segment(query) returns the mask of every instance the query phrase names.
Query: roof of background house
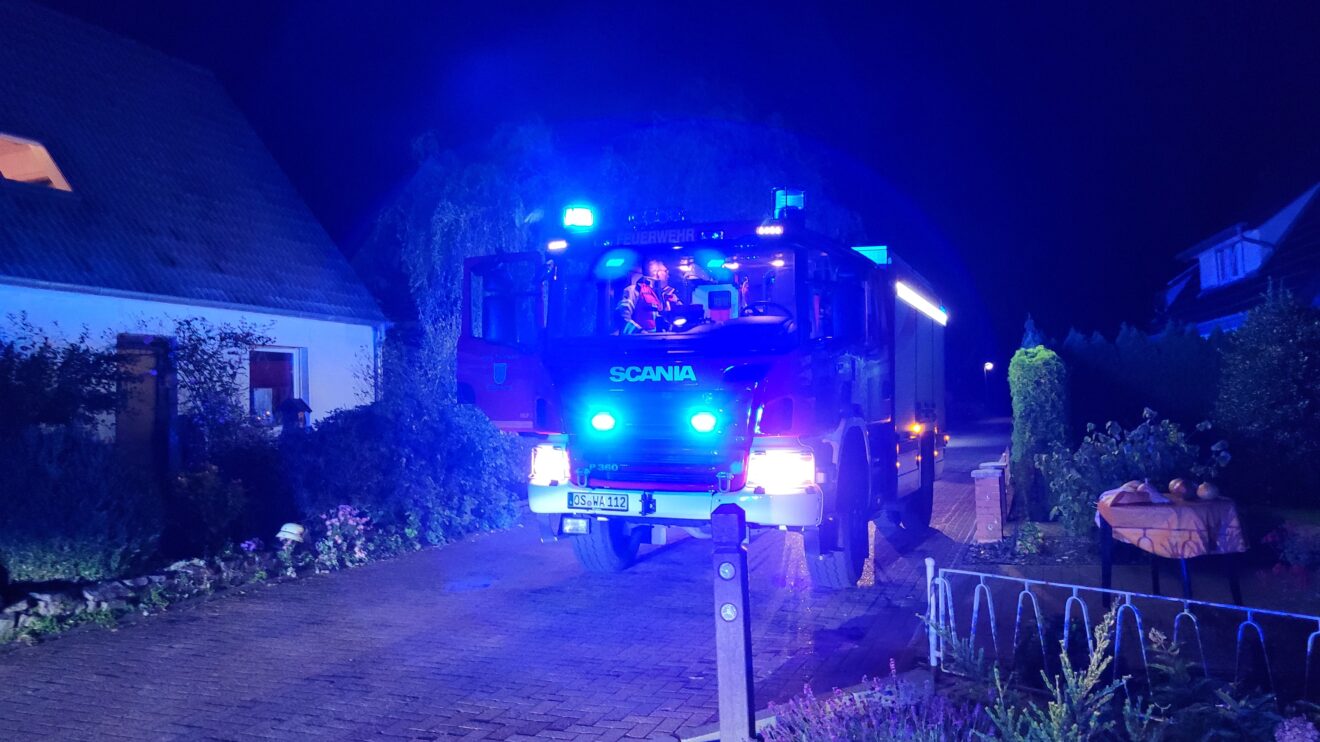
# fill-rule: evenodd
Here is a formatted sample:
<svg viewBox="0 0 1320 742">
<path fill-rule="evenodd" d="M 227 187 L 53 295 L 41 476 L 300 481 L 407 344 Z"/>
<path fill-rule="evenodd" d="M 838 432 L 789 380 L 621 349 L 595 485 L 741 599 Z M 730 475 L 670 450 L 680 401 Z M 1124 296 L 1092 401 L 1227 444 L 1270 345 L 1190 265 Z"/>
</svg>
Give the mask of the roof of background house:
<svg viewBox="0 0 1320 742">
<path fill-rule="evenodd" d="M 1310 302 L 1320 295 L 1320 197 L 1320 184 L 1309 189 L 1282 211 L 1259 227 L 1267 242 L 1273 236 L 1274 250 L 1261 268 L 1241 279 L 1212 289 L 1202 294 L 1199 269 L 1193 270 L 1190 279 L 1166 309 L 1170 317 L 1181 321 L 1198 323 L 1231 316 L 1246 311 L 1257 304 L 1271 283 L 1276 287 L 1286 288 L 1305 301 Z M 1191 260 L 1202 251 L 1222 242 L 1236 234 L 1236 226 L 1198 244 L 1196 249 L 1187 251 L 1178 257 Z"/>
<path fill-rule="evenodd" d="M 44 144 L 71 186 L 70 193 L 0 179 L 0 282 L 47 286 L 201 305 L 238 307 L 372 324 L 384 319 L 376 303 L 217 80 L 210 73 L 113 34 L 25 0 L 0 0 L 0 132 Z"/>
</svg>

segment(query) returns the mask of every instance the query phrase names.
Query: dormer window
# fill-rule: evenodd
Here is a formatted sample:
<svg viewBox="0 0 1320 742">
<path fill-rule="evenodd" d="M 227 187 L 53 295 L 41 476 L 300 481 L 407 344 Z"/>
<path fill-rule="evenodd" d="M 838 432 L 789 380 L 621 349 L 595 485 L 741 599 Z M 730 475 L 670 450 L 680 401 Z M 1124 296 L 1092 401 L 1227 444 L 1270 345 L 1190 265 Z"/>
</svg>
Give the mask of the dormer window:
<svg viewBox="0 0 1320 742">
<path fill-rule="evenodd" d="M 1240 243 L 1234 243 L 1218 248 L 1215 252 L 1216 263 L 1218 270 L 1218 283 L 1226 283 L 1236 279 L 1243 275 Z"/>
<path fill-rule="evenodd" d="M 1199 258 L 1201 277 L 1201 287 L 1203 291 L 1233 283 L 1246 277 L 1259 269 L 1268 255 L 1264 244 L 1254 235 L 1258 233 L 1254 230 L 1246 233 L 1240 233 L 1200 253 Z"/>
<path fill-rule="evenodd" d="M 71 188 L 46 148 L 40 143 L 0 133 L 0 179 L 71 192 Z"/>
</svg>

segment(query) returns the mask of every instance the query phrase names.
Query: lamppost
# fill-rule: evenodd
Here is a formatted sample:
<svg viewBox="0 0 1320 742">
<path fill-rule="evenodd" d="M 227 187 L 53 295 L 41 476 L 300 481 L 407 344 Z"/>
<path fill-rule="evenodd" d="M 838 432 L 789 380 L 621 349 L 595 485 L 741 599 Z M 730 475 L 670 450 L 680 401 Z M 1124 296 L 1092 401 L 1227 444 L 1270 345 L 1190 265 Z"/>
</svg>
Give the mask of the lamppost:
<svg viewBox="0 0 1320 742">
<path fill-rule="evenodd" d="M 984 400 L 988 410 L 990 403 L 988 387 L 988 375 L 994 368 L 994 364 L 990 361 L 986 361 L 983 365 Z"/>
</svg>

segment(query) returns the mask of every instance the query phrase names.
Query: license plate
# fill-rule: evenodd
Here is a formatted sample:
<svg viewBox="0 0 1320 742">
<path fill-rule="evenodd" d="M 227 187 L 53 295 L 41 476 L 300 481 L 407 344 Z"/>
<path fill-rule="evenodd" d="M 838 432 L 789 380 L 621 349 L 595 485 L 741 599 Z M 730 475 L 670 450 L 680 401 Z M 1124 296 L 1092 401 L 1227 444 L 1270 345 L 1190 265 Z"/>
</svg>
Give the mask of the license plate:
<svg viewBox="0 0 1320 742">
<path fill-rule="evenodd" d="M 628 494 L 614 494 L 569 492 L 568 497 L 568 509 L 613 511 L 628 512 Z"/>
</svg>

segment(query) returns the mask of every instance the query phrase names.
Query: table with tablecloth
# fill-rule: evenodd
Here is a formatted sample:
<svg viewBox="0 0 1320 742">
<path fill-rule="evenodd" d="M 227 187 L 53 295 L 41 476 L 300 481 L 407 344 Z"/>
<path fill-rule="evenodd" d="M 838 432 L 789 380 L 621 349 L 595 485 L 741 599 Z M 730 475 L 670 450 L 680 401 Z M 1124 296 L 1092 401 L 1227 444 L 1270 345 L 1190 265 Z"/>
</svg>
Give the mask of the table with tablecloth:
<svg viewBox="0 0 1320 742">
<path fill-rule="evenodd" d="M 1115 541 L 1132 545 L 1152 555 L 1152 580 L 1154 592 L 1159 593 L 1158 566 L 1155 557 L 1179 560 L 1182 571 L 1184 595 L 1191 598 L 1190 574 L 1187 560 L 1212 555 L 1234 555 L 1247 551 L 1247 546 L 1234 501 L 1220 497 L 1201 501 L 1194 496 L 1182 498 L 1162 493 L 1146 493 L 1128 490 L 1115 490 L 1102 495 L 1097 505 L 1096 523 L 1101 527 L 1102 547 L 1102 580 L 1105 588 L 1110 587 L 1112 572 L 1112 545 Z M 1229 561 L 1229 578 L 1235 601 L 1241 602 L 1235 564 Z"/>
</svg>

